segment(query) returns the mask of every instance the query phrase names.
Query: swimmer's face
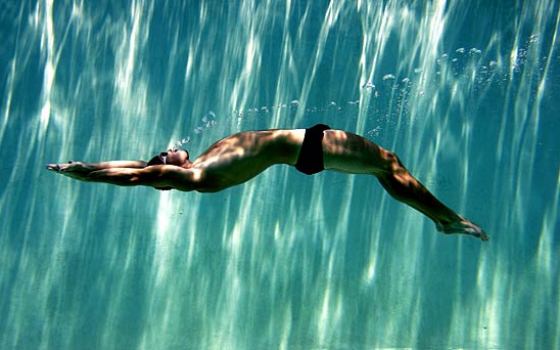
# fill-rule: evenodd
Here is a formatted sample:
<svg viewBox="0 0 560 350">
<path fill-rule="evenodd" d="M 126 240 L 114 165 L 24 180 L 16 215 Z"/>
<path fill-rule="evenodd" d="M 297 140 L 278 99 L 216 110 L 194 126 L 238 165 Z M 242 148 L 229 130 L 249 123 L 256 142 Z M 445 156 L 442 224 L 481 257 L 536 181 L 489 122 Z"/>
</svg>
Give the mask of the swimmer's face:
<svg viewBox="0 0 560 350">
<path fill-rule="evenodd" d="M 168 149 L 168 150 L 159 154 L 151 160 L 148 164 L 149 165 L 165 164 L 169 165 L 182 166 L 186 164 L 189 160 L 189 153 L 185 150 L 172 149 Z"/>
<path fill-rule="evenodd" d="M 188 151 L 184 150 L 170 149 L 165 152 L 160 153 L 160 157 L 165 157 L 165 164 L 180 166 L 184 165 L 189 159 Z"/>
</svg>

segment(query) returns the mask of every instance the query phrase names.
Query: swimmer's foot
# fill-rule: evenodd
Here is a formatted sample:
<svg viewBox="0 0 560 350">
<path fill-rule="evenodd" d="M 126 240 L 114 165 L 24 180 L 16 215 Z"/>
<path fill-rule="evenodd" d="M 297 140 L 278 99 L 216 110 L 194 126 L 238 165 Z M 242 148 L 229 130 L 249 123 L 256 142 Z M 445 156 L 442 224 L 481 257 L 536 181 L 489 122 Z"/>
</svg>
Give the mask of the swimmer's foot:
<svg viewBox="0 0 560 350">
<path fill-rule="evenodd" d="M 489 241 L 489 236 L 479 226 L 472 222 L 460 216 L 460 221 L 458 221 L 444 225 L 438 222 L 436 225 L 437 230 L 445 234 L 464 234 L 473 236 L 479 238 L 483 241 Z"/>
</svg>

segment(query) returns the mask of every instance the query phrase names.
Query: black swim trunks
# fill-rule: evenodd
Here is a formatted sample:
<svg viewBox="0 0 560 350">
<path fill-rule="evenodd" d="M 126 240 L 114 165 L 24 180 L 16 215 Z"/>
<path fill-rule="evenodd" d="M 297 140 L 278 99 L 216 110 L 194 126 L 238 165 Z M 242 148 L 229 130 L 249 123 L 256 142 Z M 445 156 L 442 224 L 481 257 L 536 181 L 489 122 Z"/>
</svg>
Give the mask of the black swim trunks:
<svg viewBox="0 0 560 350">
<path fill-rule="evenodd" d="M 323 171 L 324 169 L 322 141 L 324 135 L 323 131 L 331 129 L 329 126 L 322 124 L 318 124 L 306 130 L 303 143 L 295 166 L 297 170 L 305 174 L 310 175 Z"/>
</svg>

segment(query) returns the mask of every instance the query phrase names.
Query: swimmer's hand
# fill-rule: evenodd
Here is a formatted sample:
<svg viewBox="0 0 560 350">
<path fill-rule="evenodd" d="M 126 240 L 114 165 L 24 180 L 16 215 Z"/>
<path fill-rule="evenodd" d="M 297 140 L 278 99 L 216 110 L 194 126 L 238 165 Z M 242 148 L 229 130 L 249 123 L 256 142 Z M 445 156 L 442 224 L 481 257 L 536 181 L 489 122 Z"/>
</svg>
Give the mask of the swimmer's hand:
<svg viewBox="0 0 560 350">
<path fill-rule="evenodd" d="M 88 177 L 91 172 L 96 170 L 86 164 L 86 163 L 70 161 L 66 164 L 50 164 L 46 165 L 46 169 L 72 178 L 84 181 L 88 181 Z"/>
</svg>

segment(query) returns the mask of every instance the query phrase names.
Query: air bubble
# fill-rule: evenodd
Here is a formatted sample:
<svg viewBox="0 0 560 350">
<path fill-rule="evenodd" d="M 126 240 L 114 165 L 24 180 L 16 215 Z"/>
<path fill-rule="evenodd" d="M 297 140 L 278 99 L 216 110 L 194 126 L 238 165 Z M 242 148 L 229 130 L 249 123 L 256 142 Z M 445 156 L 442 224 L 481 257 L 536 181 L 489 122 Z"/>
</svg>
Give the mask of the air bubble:
<svg viewBox="0 0 560 350">
<path fill-rule="evenodd" d="M 392 74 L 388 74 L 384 76 L 383 77 L 382 79 L 383 81 L 396 79 L 396 77 Z"/>
</svg>

